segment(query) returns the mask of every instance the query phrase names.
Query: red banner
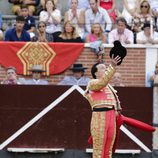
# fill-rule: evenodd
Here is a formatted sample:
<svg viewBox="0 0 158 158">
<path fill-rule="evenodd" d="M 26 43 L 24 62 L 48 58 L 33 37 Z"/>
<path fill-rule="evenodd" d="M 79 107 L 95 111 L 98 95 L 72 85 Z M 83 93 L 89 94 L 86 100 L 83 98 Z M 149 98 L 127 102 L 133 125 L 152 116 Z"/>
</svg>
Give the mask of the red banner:
<svg viewBox="0 0 158 158">
<path fill-rule="evenodd" d="M 1 42 L 0 45 L 0 64 L 5 67 L 12 66 L 16 67 L 18 75 L 19 74 L 28 74 L 28 69 L 29 69 L 34 65 L 38 64 L 43 65 L 43 68 L 47 71 L 47 75 L 52 74 L 57 74 L 62 72 L 75 62 L 75 61 L 83 50 L 84 44 L 80 43 L 49 43 L 29 42 Z"/>
</svg>

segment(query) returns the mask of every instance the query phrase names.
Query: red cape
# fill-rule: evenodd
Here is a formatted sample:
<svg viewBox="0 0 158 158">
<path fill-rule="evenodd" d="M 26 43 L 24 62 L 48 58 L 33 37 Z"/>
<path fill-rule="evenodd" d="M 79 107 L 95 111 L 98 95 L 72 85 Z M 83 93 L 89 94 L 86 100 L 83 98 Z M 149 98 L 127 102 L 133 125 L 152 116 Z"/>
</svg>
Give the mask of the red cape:
<svg viewBox="0 0 158 158">
<path fill-rule="evenodd" d="M 126 117 L 121 114 L 122 115 L 117 115 L 116 120 L 116 127 L 117 125 L 116 129 L 117 127 L 116 132 L 117 130 L 116 135 L 116 137 L 113 148 L 113 153 L 115 152 L 118 142 L 120 130 L 120 126 L 124 123 L 131 126 L 136 128 L 141 129 L 144 131 L 150 132 L 154 132 L 155 130 L 156 129 L 152 126 L 143 122 L 132 118 Z M 91 146 L 93 143 L 92 137 L 91 135 L 88 139 L 88 142 Z"/>
</svg>

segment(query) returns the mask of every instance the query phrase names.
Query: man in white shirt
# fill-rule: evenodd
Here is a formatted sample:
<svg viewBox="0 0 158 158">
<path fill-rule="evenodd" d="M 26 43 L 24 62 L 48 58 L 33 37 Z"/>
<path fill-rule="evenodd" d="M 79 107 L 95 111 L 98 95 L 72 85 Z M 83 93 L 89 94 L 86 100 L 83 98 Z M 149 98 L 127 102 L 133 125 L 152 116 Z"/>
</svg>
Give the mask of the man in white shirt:
<svg viewBox="0 0 158 158">
<path fill-rule="evenodd" d="M 108 38 L 108 42 L 111 44 L 113 44 L 114 41 L 118 40 L 123 44 L 133 44 L 134 42 L 134 37 L 133 32 L 126 28 L 127 24 L 126 20 L 122 17 L 121 17 L 117 19 L 117 28 L 115 29 L 110 32 Z"/>
<path fill-rule="evenodd" d="M 112 27 L 112 22 L 109 16 L 109 15 L 106 10 L 98 6 L 98 0 L 89 0 L 90 8 L 91 9 L 86 10 L 85 15 L 85 22 L 86 30 L 89 34 L 91 31 L 91 25 L 95 23 L 100 23 L 102 28 L 104 31 L 105 32 L 110 32 Z"/>
<path fill-rule="evenodd" d="M 13 85 L 20 84 L 21 84 L 18 79 L 17 73 L 16 72 L 16 68 L 12 66 L 10 66 L 6 68 L 6 79 L 1 82 L 1 84 Z"/>
<path fill-rule="evenodd" d="M 150 30 L 151 25 L 149 23 L 145 23 L 143 27 L 143 31 L 142 31 L 138 33 L 137 34 L 137 44 L 158 44 L 158 33 L 154 31 L 153 31 L 151 35 L 151 28 Z"/>
</svg>

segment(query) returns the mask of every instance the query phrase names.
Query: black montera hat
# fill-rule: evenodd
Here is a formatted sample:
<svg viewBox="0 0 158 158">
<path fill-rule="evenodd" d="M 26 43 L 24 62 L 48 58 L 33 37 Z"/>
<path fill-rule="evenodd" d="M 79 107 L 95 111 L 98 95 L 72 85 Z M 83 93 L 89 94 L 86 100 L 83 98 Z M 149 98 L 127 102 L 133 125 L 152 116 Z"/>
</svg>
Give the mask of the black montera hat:
<svg viewBox="0 0 158 158">
<path fill-rule="evenodd" d="M 80 64 L 74 64 L 72 68 L 69 69 L 72 70 L 74 72 L 85 71 L 83 70 L 88 69 L 82 66 L 84 65 Z"/>
<path fill-rule="evenodd" d="M 114 46 L 110 51 L 110 58 L 112 58 L 113 54 L 115 58 L 117 56 L 121 57 L 121 61 L 116 65 L 120 65 L 122 62 L 124 57 L 126 56 L 127 52 L 126 48 L 121 45 L 120 41 L 116 40 L 115 42 L 114 40 Z"/>
</svg>

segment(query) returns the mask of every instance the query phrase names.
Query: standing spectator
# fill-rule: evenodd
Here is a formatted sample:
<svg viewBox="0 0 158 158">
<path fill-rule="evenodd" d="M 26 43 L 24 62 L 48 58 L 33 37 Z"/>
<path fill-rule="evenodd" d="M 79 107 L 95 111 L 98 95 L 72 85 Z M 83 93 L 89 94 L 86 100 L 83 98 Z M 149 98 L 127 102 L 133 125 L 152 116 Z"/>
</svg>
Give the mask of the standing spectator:
<svg viewBox="0 0 158 158">
<path fill-rule="evenodd" d="M 78 7 L 76 8 L 84 10 L 85 11 L 90 8 L 89 4 L 89 0 L 78 0 Z M 71 0 L 68 0 L 68 8 L 70 8 L 71 4 Z"/>
<path fill-rule="evenodd" d="M 35 21 L 34 17 L 29 15 L 28 5 L 21 5 L 21 17 L 22 15 L 25 19 L 24 29 L 29 32 L 31 38 L 34 37 L 35 33 L 34 35 L 35 29 Z"/>
<path fill-rule="evenodd" d="M 91 31 L 91 25 L 95 23 L 100 23 L 104 32 L 108 32 L 110 31 L 112 27 L 112 23 L 110 18 L 106 10 L 102 8 L 99 6 L 98 5 L 98 0 L 89 0 L 90 8 L 91 9 L 86 10 L 85 15 L 85 22 L 86 26 L 86 30 L 89 34 Z"/>
<path fill-rule="evenodd" d="M 128 25 L 131 26 L 132 20 L 132 19 L 136 14 L 136 12 L 140 2 L 140 0 L 123 0 L 123 10 L 122 15 L 126 20 Z"/>
<path fill-rule="evenodd" d="M 88 83 L 90 79 L 88 77 L 84 76 L 85 70 L 86 69 L 88 69 L 82 66 L 84 65 L 80 64 L 75 64 L 74 63 L 73 68 L 69 69 L 72 70 L 73 74 L 72 76 L 65 76 L 63 80 L 59 82 L 58 86 L 59 85 L 75 85 L 86 86 Z"/>
<path fill-rule="evenodd" d="M 108 13 L 113 23 L 115 23 L 116 19 L 116 15 L 115 11 L 116 7 L 115 9 L 116 5 L 116 0 L 105 0 L 107 1 L 103 0 L 99 0 L 99 5 L 106 10 L 107 10 Z"/>
<path fill-rule="evenodd" d="M 16 24 L 15 28 L 12 28 L 8 30 L 7 31 L 5 35 L 5 41 L 29 41 L 31 40 L 30 37 L 29 33 L 24 29 L 25 20 L 23 16 L 17 16 L 16 19 Z"/>
<path fill-rule="evenodd" d="M 45 6 L 45 10 L 40 12 L 39 19 L 40 21 L 44 21 L 46 24 L 46 31 L 50 36 L 54 36 L 51 34 L 55 33 L 57 33 L 61 32 L 61 14 L 60 10 L 56 9 L 55 4 L 53 0 L 46 0 Z"/>
<path fill-rule="evenodd" d="M 62 33 L 58 35 L 54 35 L 54 42 L 68 42 L 81 43 L 83 42 L 80 36 L 76 33 L 76 29 L 74 25 L 69 21 L 66 21 L 68 22 L 64 22 L 66 23 L 64 24 Z"/>
<path fill-rule="evenodd" d="M 2 84 L 13 85 L 17 84 L 21 84 L 18 80 L 17 73 L 16 72 L 16 68 L 11 66 L 10 66 L 6 68 L 6 79 L 0 83 Z"/>
<path fill-rule="evenodd" d="M 111 45 L 114 41 L 118 40 L 122 43 L 127 44 L 133 44 L 134 39 L 133 32 L 126 28 L 127 24 L 125 19 L 122 17 L 121 17 L 117 19 L 117 28 L 113 30 L 109 33 L 109 42 Z"/>
<path fill-rule="evenodd" d="M 64 22 L 69 21 L 71 21 L 72 24 L 75 25 L 76 29 L 76 31 L 80 36 L 82 39 L 84 36 L 84 26 L 85 18 L 85 14 L 84 10 L 80 9 L 77 8 L 78 4 L 78 0 L 71 0 L 71 3 L 70 8 L 65 14 L 64 18 Z"/>
<path fill-rule="evenodd" d="M 29 13 L 31 15 L 33 15 L 34 11 L 35 13 L 36 7 L 37 6 L 38 6 L 40 0 L 8 0 L 8 2 L 13 4 L 12 11 L 14 14 L 19 15 L 21 14 L 21 7 L 19 7 L 23 4 L 28 5 Z"/>
<path fill-rule="evenodd" d="M 29 70 L 32 72 L 32 79 L 26 80 L 25 83 L 27 85 L 48 85 L 48 81 L 43 79 L 41 79 L 43 71 L 44 72 L 46 71 L 44 70 L 43 70 L 41 65 L 35 65 L 32 67 L 33 68 Z"/>
</svg>

